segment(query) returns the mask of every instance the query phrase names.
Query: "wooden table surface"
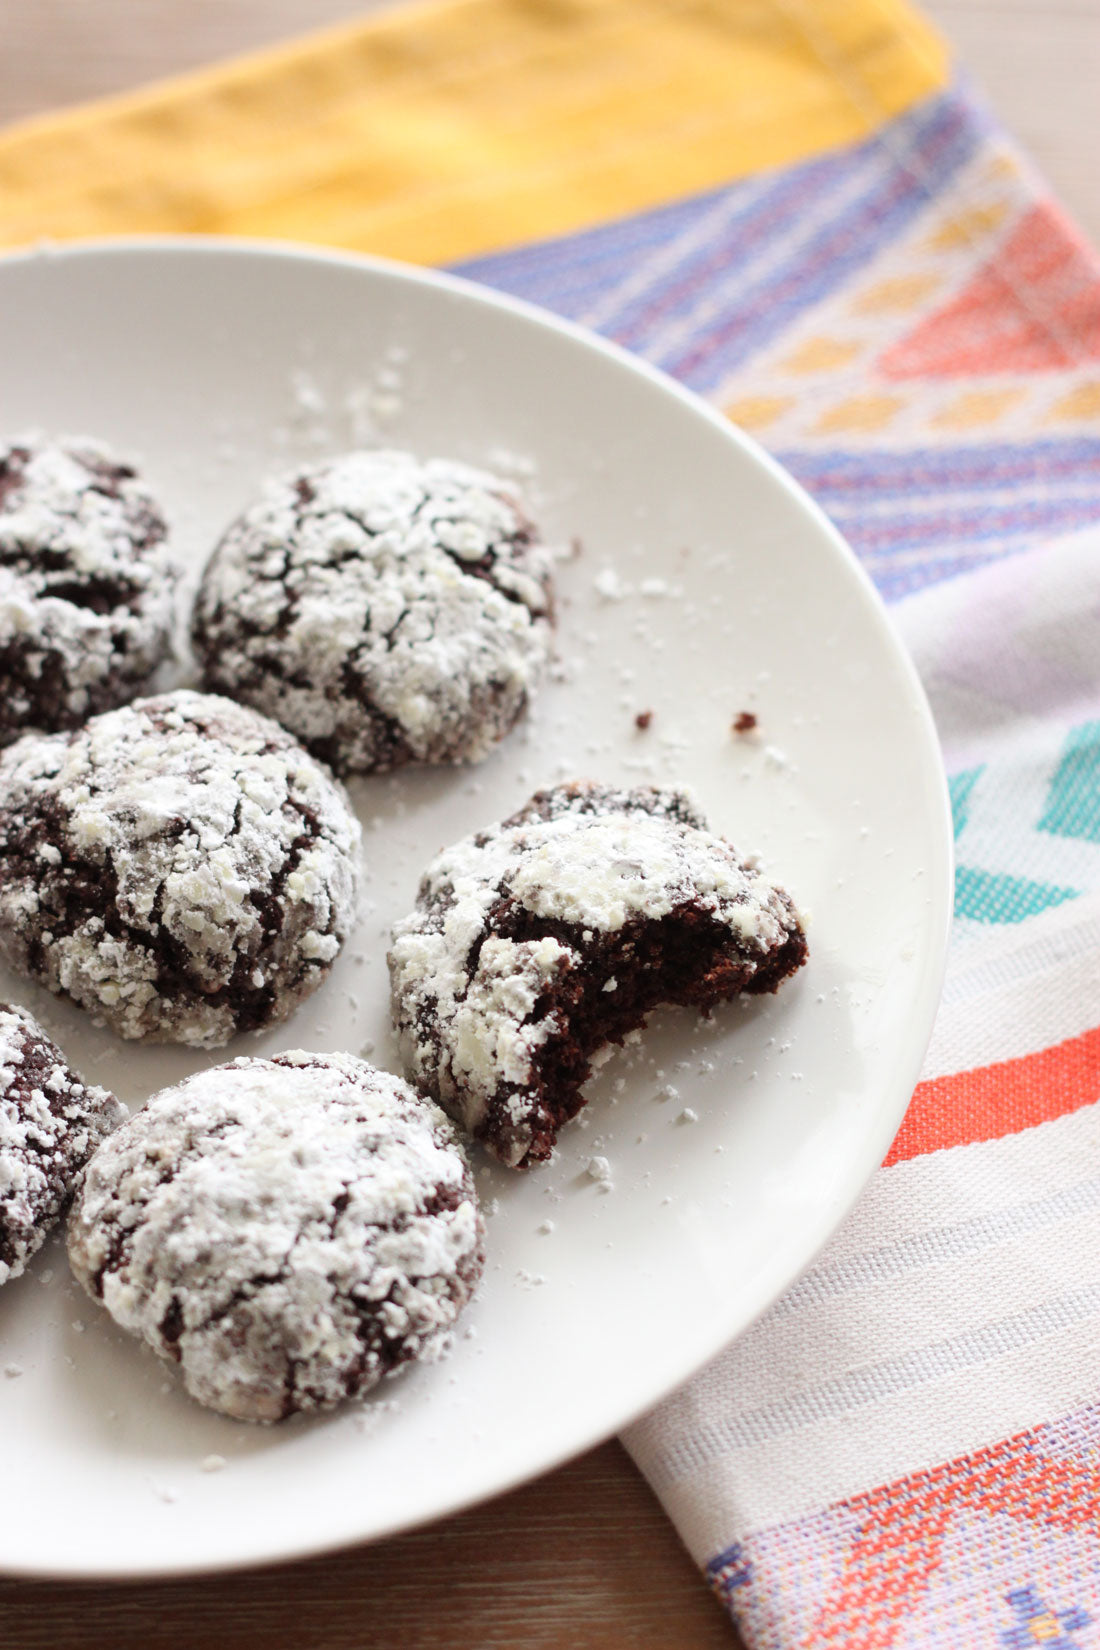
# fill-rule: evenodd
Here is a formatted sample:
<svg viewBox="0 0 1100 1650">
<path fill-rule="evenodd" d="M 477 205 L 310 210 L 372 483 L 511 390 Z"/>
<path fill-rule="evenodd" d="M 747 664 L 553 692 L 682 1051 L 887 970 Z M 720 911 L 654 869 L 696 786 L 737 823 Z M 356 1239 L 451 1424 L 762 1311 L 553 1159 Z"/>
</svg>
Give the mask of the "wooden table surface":
<svg viewBox="0 0 1100 1650">
<path fill-rule="evenodd" d="M 533 1484 L 432 1528 L 336 1556 L 228 1577 L 130 1586 L 92 1586 L 0 1581 L 0 1645 L 6 1650 L 183 1650 L 215 1642 L 221 1650 L 436 1650 L 456 1646 L 466 1650 L 661 1650 L 736 1650 L 738 1638 L 714 1604 L 659 1506 L 618 1443 L 609 1442 Z M 128 86 L 372 9 L 369 0 L 0 0 L 0 122 Z M 1100 82 L 1100 0 L 926 0 L 926 9 L 954 40 L 973 74 L 1093 239 L 1100 242 L 1100 176 L 1095 165 L 1096 89 Z"/>
</svg>

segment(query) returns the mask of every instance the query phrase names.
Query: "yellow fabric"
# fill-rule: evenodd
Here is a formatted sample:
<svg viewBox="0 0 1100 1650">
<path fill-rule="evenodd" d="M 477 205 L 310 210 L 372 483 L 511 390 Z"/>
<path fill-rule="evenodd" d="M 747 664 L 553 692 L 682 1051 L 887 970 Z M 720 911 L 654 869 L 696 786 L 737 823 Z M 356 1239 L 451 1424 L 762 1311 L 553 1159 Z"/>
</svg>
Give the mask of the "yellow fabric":
<svg viewBox="0 0 1100 1650">
<path fill-rule="evenodd" d="M 0 134 L 0 243 L 150 232 L 200 232 L 282 237 L 335 244 L 423 262 L 446 262 L 591 225 L 856 140 L 943 85 L 948 65 L 940 37 L 901 0 L 447 0 L 389 13 L 129 95 L 14 126 Z"/>
</svg>

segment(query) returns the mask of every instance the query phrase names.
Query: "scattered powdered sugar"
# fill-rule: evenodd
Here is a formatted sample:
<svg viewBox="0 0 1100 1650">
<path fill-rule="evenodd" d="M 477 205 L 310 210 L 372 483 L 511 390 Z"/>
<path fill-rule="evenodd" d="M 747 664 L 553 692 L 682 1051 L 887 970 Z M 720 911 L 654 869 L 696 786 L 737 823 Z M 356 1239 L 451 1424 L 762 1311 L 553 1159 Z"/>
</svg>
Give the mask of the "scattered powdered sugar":
<svg viewBox="0 0 1100 1650">
<path fill-rule="evenodd" d="M 549 655 L 551 554 L 541 546 L 509 483 L 458 462 L 393 451 L 359 451 L 268 483 L 258 501 L 230 526 L 206 571 L 195 609 L 194 640 L 209 684 L 272 714 L 340 772 L 381 771 L 409 762 L 469 762 L 483 759 L 523 712 Z"/>
<path fill-rule="evenodd" d="M 0 658 L 6 691 L 0 709 L 0 742 L 29 726 L 64 727 L 128 698 L 145 683 L 168 652 L 176 569 L 165 544 L 165 523 L 155 500 L 130 468 L 97 442 L 84 437 L 53 443 L 33 435 L 0 448 Z"/>
<path fill-rule="evenodd" d="M 436 1355 L 483 1268 L 482 1228 L 468 1165 L 447 1119 L 403 1082 L 350 1056 L 293 1052 L 270 1059 L 240 1059 L 198 1074 L 158 1095 L 102 1148 L 91 1165 L 70 1222 L 69 1251 L 75 1275 L 124 1328 L 142 1337 L 160 1356 L 180 1361 L 185 1387 L 199 1401 L 237 1418 L 272 1422 L 294 1411 L 328 1408 L 367 1389 L 403 1363 Z"/>
<path fill-rule="evenodd" d="M 597 594 L 607 601 L 618 601 L 624 599 L 630 592 L 632 587 L 624 583 L 616 570 L 609 566 L 600 570 L 593 582 Z"/>
<path fill-rule="evenodd" d="M 125 1108 L 106 1090 L 86 1086 L 70 1069 L 63 1056 L 30 1014 L 21 1008 L 0 1004 L 0 1284 L 21 1273 L 67 1205 L 83 1167 L 100 1142 L 127 1117 Z"/>
<path fill-rule="evenodd" d="M 597 595 L 607 602 L 619 602 L 636 593 L 646 599 L 679 598 L 683 596 L 683 587 L 658 576 L 645 576 L 636 586 L 624 579 L 615 567 L 607 565 L 596 574 L 593 583 Z M 657 645 L 658 639 L 650 638 L 651 645 Z"/>
<path fill-rule="evenodd" d="M 324 979 L 353 922 L 360 829 L 340 785 L 278 726 L 250 710 L 213 696 L 180 690 L 95 717 L 75 733 L 26 737 L 0 755 L 0 946 L 13 966 L 76 1000 L 122 1036 L 218 1047 L 235 1032 L 282 1018 Z"/>
<path fill-rule="evenodd" d="M 536 465 L 534 460 L 529 454 L 517 452 L 509 448 L 497 445 L 490 449 L 487 455 L 487 461 L 494 473 L 516 479 L 531 480 L 536 474 Z M 561 553 L 571 556 L 578 552 L 575 540 L 574 545 Z"/>
</svg>

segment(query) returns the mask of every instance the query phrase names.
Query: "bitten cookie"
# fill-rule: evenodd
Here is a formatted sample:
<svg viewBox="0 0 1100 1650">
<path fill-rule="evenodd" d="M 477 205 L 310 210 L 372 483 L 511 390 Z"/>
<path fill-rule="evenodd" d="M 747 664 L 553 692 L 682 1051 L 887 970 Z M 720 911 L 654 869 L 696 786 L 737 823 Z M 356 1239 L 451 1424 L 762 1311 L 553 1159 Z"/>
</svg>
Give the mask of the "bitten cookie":
<svg viewBox="0 0 1100 1650">
<path fill-rule="evenodd" d="M 127 1117 L 126 1108 L 107 1090 L 85 1085 L 68 1065 L 62 1053 L 28 1012 L 14 1005 L 0 1004 L 0 1285 L 21 1274 L 68 1205 L 85 1164 L 102 1140 Z"/>
<path fill-rule="evenodd" d="M 395 926 L 390 958 L 393 1014 L 407 1074 L 507 1165 L 548 1158 L 560 1126 L 580 1109 L 591 1056 L 604 1044 L 621 1041 L 660 1002 L 693 1005 L 701 1010 L 744 992 L 773 992 L 807 957 L 803 929 L 791 898 L 711 832 L 684 792 L 646 788 L 625 791 L 583 782 L 537 793 L 520 812 L 442 852 L 422 878 L 415 912 Z"/>
<path fill-rule="evenodd" d="M 257 713 L 218 697 L 179 689 L 96 717 L 74 732 L 24 738 L 0 754 L 0 950 L 17 970 L 74 999 L 123 1037 L 217 1047 L 239 1032 L 281 1020 L 325 978 L 353 923 L 360 829 L 341 787 L 282 729 Z"/>
<path fill-rule="evenodd" d="M 89 715 L 122 704 L 140 691 L 168 652 L 176 572 L 165 543 L 166 527 L 159 507 L 133 469 L 87 438 L 52 444 L 35 438 L 0 447 L 0 746 L 27 729 L 57 730 L 76 726 Z"/>
<path fill-rule="evenodd" d="M 200 1402 L 235 1418 L 271 1422 L 301 1411 L 328 1409 L 365 1391 L 409 1361 L 437 1356 L 483 1268 L 483 1231 L 470 1170 L 448 1119 L 400 1080 L 348 1055 L 293 1052 L 270 1059 L 242 1059 L 202 1072 L 156 1096 L 95 1155 L 70 1219 L 69 1252 L 75 1276 L 122 1327 L 139 1336 L 161 1356 L 179 1362 L 186 1390 Z"/>
<path fill-rule="evenodd" d="M 268 484 L 257 502 L 230 526 L 204 574 L 193 617 L 193 639 L 206 685 L 274 716 L 339 773 L 383 771 L 411 763 L 467 763 L 482 760 L 522 715 L 548 654 L 551 632 L 550 559 L 505 483 L 460 463 L 391 451 L 355 452 Z"/>
</svg>

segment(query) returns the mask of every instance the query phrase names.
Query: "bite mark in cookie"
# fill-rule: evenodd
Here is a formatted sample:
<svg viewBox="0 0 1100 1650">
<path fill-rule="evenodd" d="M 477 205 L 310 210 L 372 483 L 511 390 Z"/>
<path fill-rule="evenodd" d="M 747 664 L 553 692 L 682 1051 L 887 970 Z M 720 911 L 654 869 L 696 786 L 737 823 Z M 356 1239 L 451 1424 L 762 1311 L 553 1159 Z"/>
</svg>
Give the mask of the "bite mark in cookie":
<svg viewBox="0 0 1100 1650">
<path fill-rule="evenodd" d="M 24 738 L 0 754 L 0 949 L 15 969 L 81 1004 L 123 1037 L 217 1047 L 235 1034 L 281 1020 L 325 979 L 354 921 L 360 829 L 340 785 L 281 728 L 253 711 L 212 695 L 179 690 L 101 715 L 74 732 Z"/>
<path fill-rule="evenodd" d="M 402 1081 L 349 1055 L 292 1052 L 269 1059 L 242 1059 L 202 1072 L 154 1097 L 95 1156 L 69 1222 L 69 1254 L 76 1277 L 122 1327 L 139 1336 L 162 1357 L 178 1361 L 187 1391 L 201 1403 L 241 1420 L 277 1421 L 299 1411 L 325 1410 L 362 1393 L 410 1361 L 437 1356 L 484 1267 L 483 1230 L 469 1167 L 449 1120 Z"/>
<path fill-rule="evenodd" d="M 537 793 L 520 812 L 442 852 L 423 876 L 414 913 L 396 925 L 390 955 L 393 1014 L 407 1074 L 506 1164 L 517 1165 L 549 1157 L 560 1126 L 579 1110 L 592 1055 L 606 1043 L 619 1042 L 661 1002 L 708 1008 L 741 993 L 772 992 L 806 960 L 804 931 L 790 896 L 714 834 L 684 792 L 651 788 L 624 790 L 580 782 Z"/>
<path fill-rule="evenodd" d="M 176 570 L 167 550 L 165 521 L 156 502 L 132 469 L 99 444 L 86 438 L 56 443 L 32 437 L 0 447 L 0 745 L 32 727 L 49 731 L 74 727 L 88 715 L 122 704 L 142 689 L 169 649 Z"/>
<path fill-rule="evenodd" d="M 0 1284 L 20 1275 L 68 1205 L 86 1163 L 103 1139 L 127 1117 L 126 1108 L 108 1091 L 85 1084 L 70 1068 L 61 1052 L 26 1009 L 0 1003 Z"/>
<path fill-rule="evenodd" d="M 506 483 L 458 462 L 391 451 L 353 452 L 267 485 L 260 499 L 230 526 L 204 574 L 194 614 L 193 639 L 207 686 L 253 705 L 283 723 L 338 773 L 384 771 L 410 763 L 472 763 L 484 758 L 522 715 L 548 656 L 551 632 L 550 558 Z"/>
</svg>

